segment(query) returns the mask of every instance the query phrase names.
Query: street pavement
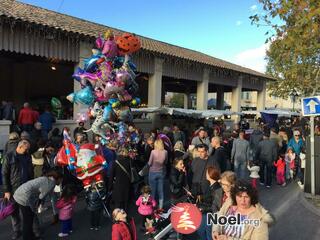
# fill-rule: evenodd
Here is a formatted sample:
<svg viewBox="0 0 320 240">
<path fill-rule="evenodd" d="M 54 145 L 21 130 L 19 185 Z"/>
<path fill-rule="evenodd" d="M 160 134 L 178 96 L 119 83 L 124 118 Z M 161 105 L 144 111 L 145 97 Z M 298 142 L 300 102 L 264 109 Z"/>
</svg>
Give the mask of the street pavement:
<svg viewBox="0 0 320 240">
<path fill-rule="evenodd" d="M 276 220 L 275 224 L 270 228 L 270 240 L 276 240 L 288 239 L 297 240 L 316 240 L 320 239 L 320 210 L 310 207 L 309 203 L 303 199 L 300 188 L 294 182 L 285 187 L 275 185 L 270 189 L 259 186 L 259 196 L 261 204 L 270 211 Z M 85 200 L 82 197 L 77 204 L 73 220 L 74 232 L 66 239 L 83 240 L 93 240 L 98 239 L 111 240 L 111 224 L 110 220 L 106 218 L 102 218 L 102 228 L 98 231 L 90 230 L 90 215 L 86 209 Z M 43 238 L 46 240 L 54 240 L 58 239 L 58 235 L 60 228 L 59 224 L 52 226 L 50 225 L 51 217 L 51 210 L 49 209 L 40 215 L 40 219 L 43 229 Z M 11 228 L 10 217 L 0 223 L 0 240 L 11 240 Z M 136 208 L 132 205 L 129 212 L 136 219 L 139 230 L 140 223 L 140 218 L 138 217 Z M 148 239 L 139 231 L 138 240 Z M 193 237 L 191 239 L 197 239 Z"/>
</svg>

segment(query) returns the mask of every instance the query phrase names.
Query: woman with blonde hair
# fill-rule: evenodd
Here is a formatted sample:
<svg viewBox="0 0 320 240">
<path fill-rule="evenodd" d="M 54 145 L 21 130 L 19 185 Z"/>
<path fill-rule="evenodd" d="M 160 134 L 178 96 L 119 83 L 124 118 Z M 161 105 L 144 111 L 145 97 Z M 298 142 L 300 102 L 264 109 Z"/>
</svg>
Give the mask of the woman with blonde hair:
<svg viewBox="0 0 320 240">
<path fill-rule="evenodd" d="M 154 143 L 154 150 L 151 151 L 150 157 L 148 163 L 149 167 L 149 183 L 151 187 L 152 191 L 152 195 L 154 199 L 159 200 L 157 201 L 159 204 L 159 208 L 161 209 L 163 208 L 164 196 L 164 185 L 165 169 L 166 163 L 168 159 L 168 154 L 164 147 L 163 141 L 161 139 L 157 139 Z"/>
</svg>

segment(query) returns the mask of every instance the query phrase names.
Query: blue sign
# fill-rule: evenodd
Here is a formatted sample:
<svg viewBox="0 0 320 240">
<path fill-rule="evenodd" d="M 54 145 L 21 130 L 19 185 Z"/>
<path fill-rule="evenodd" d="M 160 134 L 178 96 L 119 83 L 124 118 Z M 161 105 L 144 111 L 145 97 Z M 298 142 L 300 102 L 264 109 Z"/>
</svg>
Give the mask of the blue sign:
<svg viewBox="0 0 320 240">
<path fill-rule="evenodd" d="M 301 99 L 302 103 L 301 105 L 302 107 L 302 112 L 303 116 L 313 116 L 320 115 L 320 96 L 315 96 L 313 97 L 303 98 Z"/>
</svg>

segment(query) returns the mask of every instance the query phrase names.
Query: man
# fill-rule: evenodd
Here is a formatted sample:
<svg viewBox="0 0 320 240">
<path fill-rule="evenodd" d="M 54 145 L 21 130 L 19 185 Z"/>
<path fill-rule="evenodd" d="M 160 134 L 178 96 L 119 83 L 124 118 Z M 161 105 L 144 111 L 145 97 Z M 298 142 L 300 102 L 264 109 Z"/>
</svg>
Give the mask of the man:
<svg viewBox="0 0 320 240">
<path fill-rule="evenodd" d="M 2 101 L 2 120 L 7 120 L 11 121 L 15 120 L 14 113 L 13 103 L 11 102 Z"/>
<path fill-rule="evenodd" d="M 39 117 L 39 121 L 42 125 L 42 129 L 43 135 L 46 141 L 48 138 L 48 133 L 52 130 L 52 126 L 55 121 L 55 119 L 53 115 L 50 111 L 50 107 L 46 105 L 45 110 Z"/>
<path fill-rule="evenodd" d="M 34 113 L 32 109 L 30 107 L 29 103 L 25 102 L 24 105 L 23 109 L 21 109 L 19 115 L 18 119 L 18 123 L 21 127 L 23 131 L 26 131 L 30 133 L 33 127 L 33 124 L 36 122 Z"/>
<path fill-rule="evenodd" d="M 259 142 L 263 140 L 263 133 L 260 126 L 257 127 L 257 128 L 253 130 L 252 134 L 250 136 L 250 141 L 249 141 L 251 152 L 252 150 L 253 160 L 255 160 L 256 153 L 258 146 Z"/>
<path fill-rule="evenodd" d="M 33 168 L 32 163 L 31 156 L 28 152 L 30 146 L 29 142 L 25 140 L 21 140 L 18 145 L 15 151 L 10 152 L 5 155 L 2 168 L 2 174 L 4 197 L 6 199 L 11 199 L 14 193 L 20 185 L 32 179 L 33 179 Z M 21 222 L 18 205 L 15 205 L 15 212 L 11 215 L 12 227 L 14 232 L 11 239 L 18 239 L 21 234 L 21 227 L 20 222 Z"/>
<path fill-rule="evenodd" d="M 222 173 L 227 170 L 230 169 L 230 163 L 228 162 L 228 158 L 226 152 L 226 151 L 222 145 L 221 147 L 221 142 L 219 137 L 213 137 L 211 140 L 211 145 L 214 150 L 214 151 L 213 155 L 209 157 L 210 161 L 214 162 L 215 163 L 217 162 Z"/>
<path fill-rule="evenodd" d="M 174 144 L 178 141 L 181 141 L 185 147 L 185 136 L 184 132 L 181 131 L 178 126 L 174 124 L 173 127 L 173 140 L 174 140 L 173 144 Z"/>
<path fill-rule="evenodd" d="M 237 177 L 241 179 L 245 179 L 246 178 L 247 168 L 247 164 L 249 160 L 250 152 L 249 142 L 245 139 L 245 132 L 244 130 L 240 130 L 239 137 L 233 141 L 233 145 L 231 155 L 231 159 L 234 163 L 234 172 L 236 173 Z"/>
<path fill-rule="evenodd" d="M 278 148 L 274 141 L 270 140 L 268 132 L 264 132 L 263 140 L 258 144 L 258 146 L 256 154 L 256 159 L 259 161 L 260 165 L 260 173 L 259 171 L 260 179 L 260 184 L 262 185 L 266 184 L 266 187 L 269 188 L 271 187 L 272 179 L 272 168 L 273 164 L 277 159 L 277 152 Z M 266 183 L 265 180 L 265 167 L 266 169 Z"/>
<path fill-rule="evenodd" d="M 84 122 L 79 122 L 78 126 L 79 125 L 77 128 L 75 128 L 73 135 L 75 140 L 77 138 L 75 137 L 79 134 L 83 134 L 87 139 L 88 137 L 88 136 L 86 132 L 84 132 L 88 129 L 84 128 Z"/>
<path fill-rule="evenodd" d="M 209 159 L 208 152 L 208 146 L 205 144 L 199 144 L 201 145 L 197 145 L 197 149 L 199 157 L 195 158 L 192 162 L 191 166 L 192 176 L 193 174 L 192 181 L 192 186 L 191 191 L 193 194 L 197 196 L 202 194 L 206 192 L 207 188 L 209 187 L 209 183 L 206 178 L 206 171 L 207 167 L 212 166 L 219 168 L 219 163 L 217 162 L 213 162 L 213 159 Z"/>
<path fill-rule="evenodd" d="M 278 134 L 275 128 L 271 128 L 270 131 L 270 140 L 274 141 L 274 142 L 277 146 L 279 150 L 282 146 L 282 140 L 280 136 Z"/>
<path fill-rule="evenodd" d="M 210 141 L 208 137 L 206 137 L 207 135 L 206 130 L 205 132 L 204 128 L 200 128 L 198 131 L 198 135 L 193 138 L 191 144 L 191 145 L 198 146 L 196 145 L 201 145 L 205 144 L 208 148 L 208 154 L 211 155 L 212 151 L 212 147 L 210 143 Z"/>
</svg>

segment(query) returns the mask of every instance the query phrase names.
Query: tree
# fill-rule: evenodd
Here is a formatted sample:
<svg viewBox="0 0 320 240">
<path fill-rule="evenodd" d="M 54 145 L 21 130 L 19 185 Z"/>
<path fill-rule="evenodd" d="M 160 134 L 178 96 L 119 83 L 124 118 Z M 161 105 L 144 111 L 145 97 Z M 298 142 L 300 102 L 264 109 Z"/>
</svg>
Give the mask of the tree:
<svg viewBox="0 0 320 240">
<path fill-rule="evenodd" d="M 184 95 L 180 93 L 174 93 L 169 103 L 170 107 L 179 108 L 183 108 L 184 106 Z"/>
<path fill-rule="evenodd" d="M 266 32 L 267 38 L 266 43 L 271 43 L 267 53 L 267 67 L 266 72 L 277 80 L 269 83 L 268 87 L 272 95 L 287 98 L 292 89 L 296 88 L 303 96 L 314 95 L 320 90 L 320 9 L 320 0 L 259 0 L 263 7 L 264 12 L 261 16 L 257 14 L 250 17 L 252 23 L 258 26 L 263 25 L 270 26 L 270 31 Z"/>
</svg>

